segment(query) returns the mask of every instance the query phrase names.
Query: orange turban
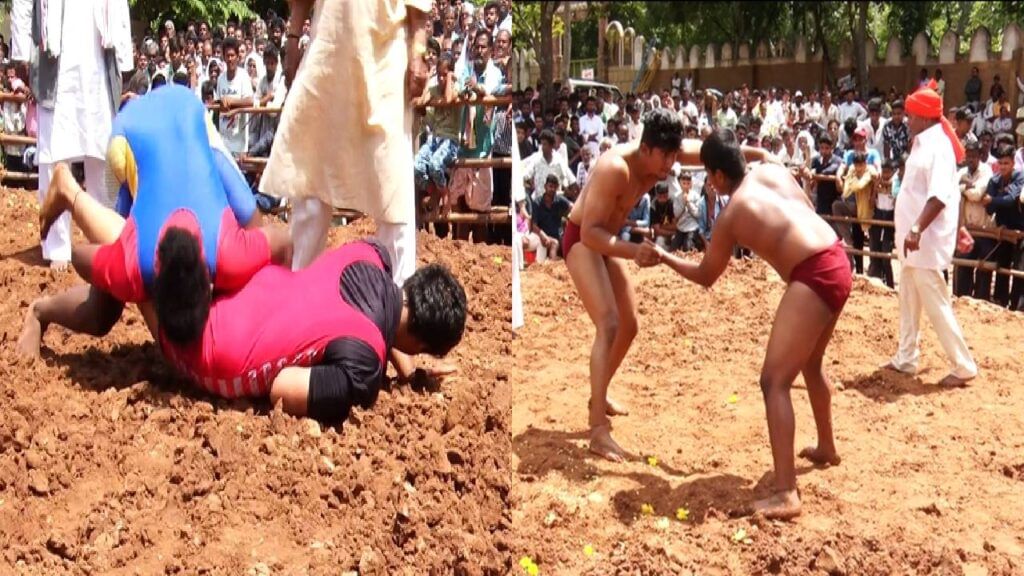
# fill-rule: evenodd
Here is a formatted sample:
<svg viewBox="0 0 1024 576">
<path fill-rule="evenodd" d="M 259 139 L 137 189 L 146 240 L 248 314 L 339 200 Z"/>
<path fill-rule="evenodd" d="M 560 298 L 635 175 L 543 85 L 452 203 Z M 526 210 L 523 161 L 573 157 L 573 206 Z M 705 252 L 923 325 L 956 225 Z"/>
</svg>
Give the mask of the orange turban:
<svg viewBox="0 0 1024 576">
<path fill-rule="evenodd" d="M 931 119 L 939 119 L 944 132 L 952 145 L 957 164 L 964 162 L 965 150 L 952 125 L 943 113 L 943 97 L 937 93 L 935 81 L 931 80 L 928 85 L 917 90 L 906 99 L 905 109 L 908 114 Z"/>
</svg>

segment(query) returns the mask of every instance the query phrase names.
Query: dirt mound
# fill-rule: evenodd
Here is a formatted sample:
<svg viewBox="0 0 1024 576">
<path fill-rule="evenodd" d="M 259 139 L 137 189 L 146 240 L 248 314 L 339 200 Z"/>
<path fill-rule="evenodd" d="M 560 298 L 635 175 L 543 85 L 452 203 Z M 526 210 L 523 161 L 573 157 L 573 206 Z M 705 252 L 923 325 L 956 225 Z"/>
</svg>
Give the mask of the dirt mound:
<svg viewBox="0 0 1024 576">
<path fill-rule="evenodd" d="M 637 285 L 641 330 L 611 387 L 611 395 L 629 406 L 632 415 L 616 418 L 614 435 L 636 460 L 619 466 L 591 456 L 587 450 L 588 361 L 594 330 L 561 262 L 531 267 L 523 278 L 525 325 L 513 341 L 513 518 L 515 558 L 529 557 L 542 574 L 937 574 L 1024 574 L 1024 388 L 1024 317 L 976 301 L 957 301 L 954 307 L 982 373 L 971 388 L 948 390 L 935 385 L 946 373 L 946 363 L 930 326 L 925 325 L 920 376 L 908 377 L 876 370 L 896 350 L 899 306 L 895 293 L 859 278 L 826 357 L 827 371 L 839 389 L 832 399 L 841 466 L 819 469 L 797 462 L 805 513 L 793 523 L 758 522 L 747 514 L 750 501 L 767 496 L 771 486 L 771 457 L 758 377 L 775 311 L 785 286 L 762 262 L 735 262 L 711 291 L 687 283 L 667 269 L 631 270 Z M 802 380 L 793 389 L 798 448 L 815 442 L 814 425 Z"/>
<path fill-rule="evenodd" d="M 450 358 L 461 369 L 456 380 L 434 395 L 401 387 L 381 395 L 374 409 L 356 412 L 341 430 L 277 413 L 266 402 L 226 401 L 202 394 L 163 365 L 137 313 L 131 309 L 106 339 L 97 340 L 52 327 L 46 337 L 43 362 L 26 363 L 12 352 L 26 307 L 34 298 L 80 281 L 71 274 L 59 276 L 39 266 L 35 202 L 30 193 L 5 191 L 0 204 L 0 283 L 3 287 L 0 315 L 0 564 L 2 574 L 335 574 L 506 573 L 510 568 L 510 388 L 504 359 L 510 354 L 510 264 L 503 249 L 452 242 L 420 235 L 420 261 L 447 263 L 466 286 L 471 315 L 464 340 Z M 370 223 L 332 231 L 331 245 L 371 233 Z"/>
</svg>

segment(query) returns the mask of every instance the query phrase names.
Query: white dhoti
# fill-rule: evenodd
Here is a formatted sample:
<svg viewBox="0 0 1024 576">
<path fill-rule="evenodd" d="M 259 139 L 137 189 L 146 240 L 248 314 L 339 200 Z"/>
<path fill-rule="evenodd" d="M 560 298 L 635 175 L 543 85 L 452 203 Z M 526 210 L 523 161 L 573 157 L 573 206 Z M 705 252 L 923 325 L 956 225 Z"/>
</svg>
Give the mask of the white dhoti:
<svg viewBox="0 0 1024 576">
<path fill-rule="evenodd" d="M 391 255 L 395 281 L 400 285 L 415 271 L 415 205 L 412 136 L 413 111 L 405 91 L 408 46 L 406 27 L 407 3 L 429 13 L 430 1 L 372 0 L 353 2 L 342 0 L 318 0 L 311 42 L 289 91 L 268 163 L 259 187 L 263 193 L 292 200 L 293 269 L 307 266 L 325 246 L 331 207 L 355 209 L 371 216 L 378 225 L 378 236 Z"/>
<path fill-rule="evenodd" d="M 931 269 L 904 266 L 901 270 L 899 286 L 900 321 L 898 352 L 892 360 L 892 365 L 902 372 L 913 373 L 917 371 L 920 353 L 920 317 L 923 310 L 936 331 L 939 342 L 949 361 L 952 375 L 964 379 L 974 378 L 978 372 L 953 311 L 949 290 L 940 271 Z"/>
</svg>

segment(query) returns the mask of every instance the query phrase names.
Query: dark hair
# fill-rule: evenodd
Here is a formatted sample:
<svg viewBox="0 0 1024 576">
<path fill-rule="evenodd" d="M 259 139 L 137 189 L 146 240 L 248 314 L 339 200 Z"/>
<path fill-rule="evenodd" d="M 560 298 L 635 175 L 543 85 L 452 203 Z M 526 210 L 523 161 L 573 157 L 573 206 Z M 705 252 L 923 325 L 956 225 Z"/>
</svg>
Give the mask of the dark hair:
<svg viewBox="0 0 1024 576">
<path fill-rule="evenodd" d="M 655 195 L 667 194 L 669 191 L 667 184 L 663 182 L 659 182 L 654 186 L 653 190 Z"/>
<path fill-rule="evenodd" d="M 1002 132 L 995 136 L 994 143 L 997 146 L 1004 144 L 1010 145 L 1012 147 L 1014 144 L 1014 138 L 1012 134 L 1004 132 Z"/>
<path fill-rule="evenodd" d="M 820 147 L 821 144 L 827 144 L 832 147 L 834 144 L 833 140 L 827 132 L 823 132 L 819 135 L 817 143 Z"/>
<path fill-rule="evenodd" d="M 978 135 L 979 140 L 986 137 L 986 136 L 990 138 L 994 138 L 994 135 L 992 131 L 986 128 L 987 129 L 982 130 L 982 131 L 979 136 Z"/>
<path fill-rule="evenodd" d="M 881 112 L 881 100 L 877 98 L 872 98 L 868 103 L 868 112 Z"/>
<path fill-rule="evenodd" d="M 239 45 L 237 39 L 232 36 L 224 39 L 221 46 L 222 54 L 226 54 L 229 49 L 233 49 L 237 56 Z"/>
<path fill-rule="evenodd" d="M 553 146 L 555 142 L 555 134 L 549 129 L 545 129 L 540 133 L 539 139 L 542 143 L 547 142 Z"/>
<path fill-rule="evenodd" d="M 955 117 L 956 121 L 966 121 L 971 120 L 971 115 L 967 107 L 962 107 L 957 110 Z"/>
<path fill-rule="evenodd" d="M 688 171 L 682 171 L 679 178 L 682 180 L 691 181 L 692 181 L 692 174 Z"/>
<path fill-rule="evenodd" d="M 179 85 L 187 87 L 189 86 L 189 79 L 187 73 L 181 71 L 174 73 L 173 78 L 173 83 Z"/>
<path fill-rule="evenodd" d="M 185 229 L 177 227 L 169 227 L 158 245 L 158 267 L 153 286 L 153 298 L 160 330 L 171 343 L 185 345 L 193 342 L 200 337 L 207 321 L 211 303 L 211 290 L 210 279 L 206 263 L 202 257 L 198 239 Z"/>
<path fill-rule="evenodd" d="M 163 86 L 167 84 L 166 78 L 163 72 L 159 72 L 152 77 L 150 86 L 152 90 Z"/>
<path fill-rule="evenodd" d="M 560 184 L 560 183 L 557 175 L 553 174 L 548 174 L 545 180 L 545 188 L 548 184 L 552 184 L 556 186 L 556 189 Z"/>
<path fill-rule="evenodd" d="M 848 136 L 852 136 L 857 127 L 857 122 L 855 118 L 851 117 L 845 120 L 843 124 L 843 129 Z"/>
<path fill-rule="evenodd" d="M 501 11 L 500 3 L 495 0 L 490 0 L 484 7 L 484 14 L 493 9 L 498 10 L 500 16 Z"/>
<path fill-rule="evenodd" d="M 445 356 L 461 339 L 464 331 L 467 311 L 467 301 L 463 287 L 447 268 L 439 264 L 429 264 L 415 272 L 405 283 L 403 289 L 405 293 L 408 312 L 410 333 L 425 346 L 425 352 L 435 356 Z"/>
<path fill-rule="evenodd" d="M 1007 157 L 1012 158 L 1015 152 L 1013 146 L 1009 144 L 1002 144 L 997 146 L 993 154 L 997 159 L 1002 159 Z"/>
<path fill-rule="evenodd" d="M 734 181 L 742 179 L 745 173 L 746 165 L 734 132 L 728 129 L 716 129 L 703 142 L 700 152 L 700 160 L 706 168 L 709 174 L 717 170 L 721 171 L 729 178 Z"/>
<path fill-rule="evenodd" d="M 883 163 L 882 168 L 885 169 L 889 169 L 894 171 L 898 171 L 899 167 L 899 161 L 895 159 L 891 159 Z"/>
<path fill-rule="evenodd" d="M 474 47 L 478 39 L 478 38 L 482 36 L 486 36 L 487 42 L 487 46 L 490 47 L 493 45 L 493 38 L 491 33 L 485 29 L 478 29 L 473 37 L 473 41 Z"/>
<path fill-rule="evenodd" d="M 202 83 L 201 90 L 201 97 L 204 102 L 208 99 L 213 99 L 215 96 L 215 84 L 213 80 L 208 80 Z"/>
<path fill-rule="evenodd" d="M 643 117 L 643 131 L 640 139 L 641 145 L 645 145 L 650 148 L 656 148 L 666 151 L 676 151 L 681 147 L 683 132 L 683 126 L 680 116 L 663 107 L 649 112 Z"/>
<path fill-rule="evenodd" d="M 864 152 L 855 152 L 852 156 L 852 164 L 859 164 L 866 163 L 867 159 L 867 154 Z"/>
<path fill-rule="evenodd" d="M 977 140 L 972 140 L 965 143 L 964 146 L 965 152 L 971 152 L 969 151 L 980 152 L 981 147 L 980 144 Z"/>
</svg>

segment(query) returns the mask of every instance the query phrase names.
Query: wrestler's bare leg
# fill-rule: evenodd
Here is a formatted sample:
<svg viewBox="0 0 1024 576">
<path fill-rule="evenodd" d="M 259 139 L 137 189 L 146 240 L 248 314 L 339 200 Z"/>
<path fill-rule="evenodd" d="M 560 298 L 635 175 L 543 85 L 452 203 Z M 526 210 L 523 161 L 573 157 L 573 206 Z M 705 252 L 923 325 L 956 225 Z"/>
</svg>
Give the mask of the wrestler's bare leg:
<svg viewBox="0 0 1024 576">
<path fill-rule="evenodd" d="M 113 210 L 104 206 L 89 194 L 85 193 L 74 178 L 67 163 L 58 163 L 54 165 L 49 188 L 40 211 L 40 228 L 42 237 L 45 238 L 56 219 L 66 210 L 71 212 L 72 219 L 90 242 L 98 244 L 108 244 L 115 241 L 123 229 L 125 220 Z"/>
<path fill-rule="evenodd" d="M 760 381 L 765 403 L 775 474 L 775 486 L 771 497 L 754 503 L 754 512 L 769 518 L 787 519 L 800 515 L 801 505 L 797 489 L 794 452 L 795 425 L 790 390 L 793 380 L 808 364 L 822 336 L 835 320 L 835 315 L 812 289 L 800 282 L 791 282 L 779 305 L 768 344 Z"/>
<path fill-rule="evenodd" d="M 621 362 L 636 332 L 635 314 L 629 322 L 628 314 L 634 312 L 633 307 L 628 310 L 626 327 L 621 324 L 620 301 L 631 306 L 632 292 L 627 280 L 623 286 L 623 267 L 612 268 L 615 264 L 609 264 L 602 255 L 578 242 L 568 255 L 567 266 L 586 310 L 596 328 L 595 340 L 592 347 L 590 361 L 591 396 L 589 406 L 590 450 L 613 461 L 623 461 L 626 454 L 610 435 L 610 421 L 607 415 L 607 389 L 615 370 Z M 616 294 L 616 284 L 623 295 Z"/>
<path fill-rule="evenodd" d="M 841 461 L 835 446 L 831 415 L 831 386 L 824 369 L 824 355 L 839 317 L 837 315 L 819 338 L 817 346 L 802 371 L 815 420 L 818 438 L 817 445 L 804 448 L 798 455 L 820 465 L 838 465 Z"/>
</svg>

